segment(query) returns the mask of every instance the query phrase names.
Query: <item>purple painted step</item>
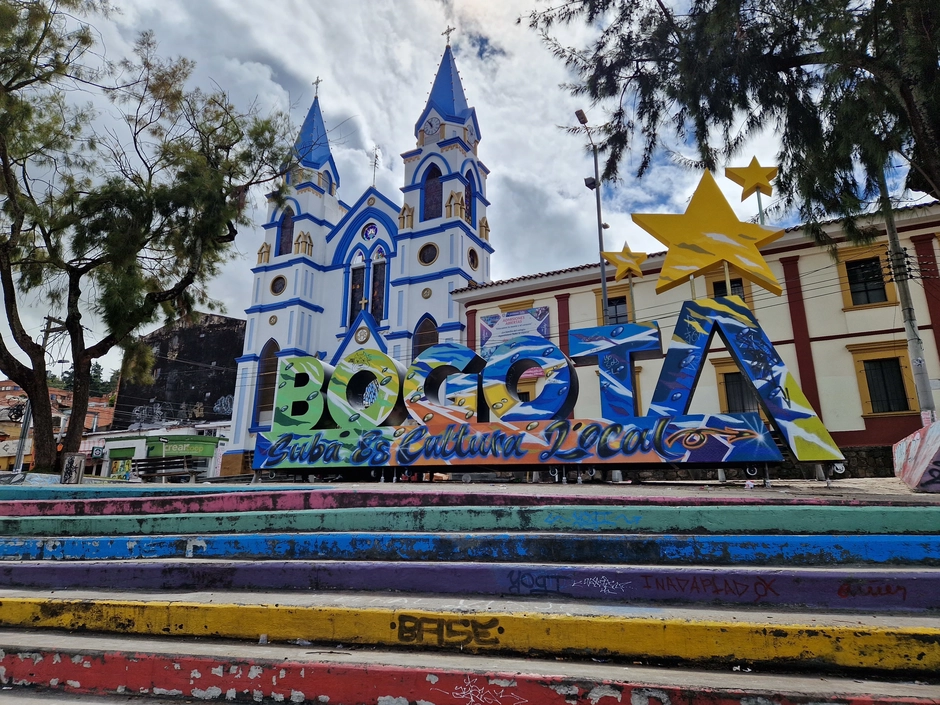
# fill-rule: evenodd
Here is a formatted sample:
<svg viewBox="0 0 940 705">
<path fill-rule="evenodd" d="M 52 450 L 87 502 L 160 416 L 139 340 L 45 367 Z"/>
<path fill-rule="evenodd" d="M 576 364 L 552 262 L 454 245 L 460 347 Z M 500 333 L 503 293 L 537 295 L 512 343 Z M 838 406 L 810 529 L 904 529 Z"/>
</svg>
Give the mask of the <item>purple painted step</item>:
<svg viewBox="0 0 940 705">
<path fill-rule="evenodd" d="M 905 506 L 917 503 L 907 498 L 900 500 L 871 501 L 836 498 L 816 498 L 683 496 L 679 497 L 647 496 L 632 494 L 626 488 L 623 494 L 580 495 L 575 493 L 535 494 L 508 491 L 499 493 L 440 490 L 287 490 L 238 492 L 198 495 L 52 500 L 0 501 L 0 516 L 43 516 L 48 515 L 81 516 L 142 514 L 208 513 L 376 507 L 505 506 L 598 505 L 621 504 L 641 505 L 716 506 Z"/>
<path fill-rule="evenodd" d="M 590 599 L 620 602 L 660 602 L 753 605 L 788 605 L 813 608 L 873 611 L 940 609 L 940 570 L 908 569 L 841 569 L 667 568 L 659 566 L 564 566 L 540 564 L 509 564 L 362 562 L 324 561 L 156 561 L 138 560 L 71 563 L 23 562 L 0 564 L 0 585 L 7 587 L 67 588 L 107 588 L 119 585 L 124 589 L 161 590 L 216 589 L 253 590 L 378 590 L 443 594 Z"/>
</svg>

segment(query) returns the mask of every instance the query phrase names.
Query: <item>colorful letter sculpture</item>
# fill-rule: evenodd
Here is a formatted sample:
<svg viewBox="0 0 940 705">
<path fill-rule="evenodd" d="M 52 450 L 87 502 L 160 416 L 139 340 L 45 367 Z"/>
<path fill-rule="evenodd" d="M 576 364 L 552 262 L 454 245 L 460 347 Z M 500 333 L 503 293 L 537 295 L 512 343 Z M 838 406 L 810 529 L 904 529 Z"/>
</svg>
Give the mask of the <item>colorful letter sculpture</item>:
<svg viewBox="0 0 940 705">
<path fill-rule="evenodd" d="M 259 434 L 253 466 L 260 469 L 303 469 L 335 467 L 438 466 L 639 463 L 745 464 L 781 461 L 782 456 L 758 413 L 688 415 L 689 402 L 705 360 L 708 343 L 717 330 L 759 397 L 764 411 L 798 461 L 813 462 L 840 460 L 842 456 L 774 349 L 739 297 L 685 303 L 647 416 L 637 416 L 633 378 L 634 360 L 662 357 L 659 327 L 653 322 L 570 330 L 569 343 L 573 357 L 598 362 L 601 408 L 598 418 L 569 419 L 579 394 L 575 364 L 551 342 L 536 336 L 521 336 L 500 345 L 486 364 L 478 354 L 460 344 L 444 343 L 424 351 L 404 373 L 389 356 L 375 350 L 357 350 L 345 356 L 334 371 L 312 356 L 281 359 L 272 428 Z M 535 399 L 522 401 L 516 388 L 522 375 L 532 367 L 540 369 Z"/>
<path fill-rule="evenodd" d="M 683 305 L 657 386 L 652 397 L 649 413 L 655 416 L 677 416 L 687 412 L 713 334 L 717 330 L 738 366 L 756 390 L 762 407 L 796 458 L 808 462 L 840 461 L 843 456 L 786 366 L 742 299 L 736 295 L 724 298 L 688 301 Z"/>
<path fill-rule="evenodd" d="M 940 423 L 936 422 L 914 432 L 894 445 L 893 452 L 895 474 L 906 484 L 914 490 L 935 493 L 940 492 Z"/>
</svg>

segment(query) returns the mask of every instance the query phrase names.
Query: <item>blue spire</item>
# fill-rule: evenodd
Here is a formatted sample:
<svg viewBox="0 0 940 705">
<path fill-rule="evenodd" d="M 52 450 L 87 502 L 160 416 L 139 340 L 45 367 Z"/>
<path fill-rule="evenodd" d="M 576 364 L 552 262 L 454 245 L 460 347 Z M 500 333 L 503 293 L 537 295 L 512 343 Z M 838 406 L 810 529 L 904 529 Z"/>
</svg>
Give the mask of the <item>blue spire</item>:
<svg viewBox="0 0 940 705">
<path fill-rule="evenodd" d="M 475 122 L 475 111 L 468 105 L 450 45 L 447 44 L 425 108 L 415 127 L 416 137 L 432 108 L 445 120 L 455 122 L 464 122 L 469 117 L 473 116 Z"/>
<path fill-rule="evenodd" d="M 335 174 L 335 167 L 329 145 L 328 135 L 324 124 L 317 96 L 312 105 L 305 119 L 295 144 L 295 148 L 299 156 L 301 165 L 310 168 L 320 170 L 325 164 L 330 163 Z"/>
</svg>

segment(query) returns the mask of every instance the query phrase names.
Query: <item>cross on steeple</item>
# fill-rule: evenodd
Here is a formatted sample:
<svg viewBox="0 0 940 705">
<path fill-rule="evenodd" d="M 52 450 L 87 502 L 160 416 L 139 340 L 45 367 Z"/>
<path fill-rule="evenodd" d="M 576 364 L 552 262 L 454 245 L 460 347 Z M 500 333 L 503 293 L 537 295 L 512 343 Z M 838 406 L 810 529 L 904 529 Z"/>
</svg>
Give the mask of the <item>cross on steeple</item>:
<svg viewBox="0 0 940 705">
<path fill-rule="evenodd" d="M 376 144 L 373 147 L 372 159 L 373 175 L 373 180 L 372 185 L 375 186 L 376 174 L 378 163 L 378 148 Z"/>
<path fill-rule="evenodd" d="M 447 29 L 443 33 L 442 31 L 442 36 L 446 36 L 447 45 L 450 46 L 450 34 L 457 30 L 455 28 L 448 25 Z"/>
<path fill-rule="evenodd" d="M 365 311 L 369 300 L 368 298 L 362 298 L 359 303 L 362 311 Z"/>
<path fill-rule="evenodd" d="M 319 85 L 322 81 L 322 80 L 318 75 L 316 79 L 312 83 L 312 84 L 315 88 L 315 98 L 318 94 L 318 89 Z"/>
</svg>

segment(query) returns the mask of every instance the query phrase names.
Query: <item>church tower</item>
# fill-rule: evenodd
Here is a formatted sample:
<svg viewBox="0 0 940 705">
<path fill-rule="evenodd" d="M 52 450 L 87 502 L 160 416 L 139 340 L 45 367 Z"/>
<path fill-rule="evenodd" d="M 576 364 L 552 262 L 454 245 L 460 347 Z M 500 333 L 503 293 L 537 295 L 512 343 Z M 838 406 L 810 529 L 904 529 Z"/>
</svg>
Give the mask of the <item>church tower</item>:
<svg viewBox="0 0 940 705">
<path fill-rule="evenodd" d="M 413 284 L 403 301 L 407 318 L 417 320 L 411 341 L 411 358 L 437 342 L 460 341 L 463 328 L 462 313 L 450 299 L 450 292 L 473 282 L 481 283 L 490 281 L 490 255 L 494 252 L 489 242 L 489 227 L 486 215 L 486 179 L 489 172 L 476 155 L 481 133 L 475 109 L 468 105 L 449 42 L 445 50 L 426 105 L 415 124 L 416 148 L 402 154 L 405 169 L 404 204 L 399 215 L 399 231 L 410 252 L 402 259 L 402 273 Z M 446 302 L 446 306 L 435 306 L 434 302 Z"/>
<path fill-rule="evenodd" d="M 369 186 L 352 204 L 344 202 L 339 195 L 340 178 L 330 147 L 318 96 L 314 100 L 295 143 L 298 166 L 286 175 L 287 195 L 282 204 L 269 197 L 267 219 L 253 274 L 251 304 L 248 310 L 244 354 L 239 359 L 230 449 L 223 458 L 223 475 L 246 471 L 256 432 L 270 429 L 279 357 L 314 356 L 332 365 L 356 349 L 376 349 L 388 355 L 406 368 L 422 350 L 440 342 L 465 341 L 465 315 L 449 294 L 455 289 L 490 280 L 489 228 L 486 217 L 486 168 L 476 156 L 480 133 L 475 110 L 468 105 L 449 43 L 445 50 L 426 105 L 415 126 L 416 148 L 402 155 L 405 167 L 404 204 Z"/>
<path fill-rule="evenodd" d="M 270 196 L 268 200 L 267 222 L 263 225 L 264 240 L 257 253 L 257 261 L 253 273 L 251 306 L 245 311 L 247 317 L 244 352 L 238 360 L 238 380 L 233 411 L 233 448 L 242 447 L 256 429 L 268 426 L 273 412 L 274 383 L 278 357 L 305 354 L 311 349 L 323 307 L 317 303 L 316 280 L 325 251 L 326 238 L 346 210 L 336 196 L 341 180 L 331 152 L 318 98 L 316 96 L 302 126 L 295 145 L 298 165 L 284 177 L 289 187 L 284 203 L 280 205 Z"/>
</svg>

